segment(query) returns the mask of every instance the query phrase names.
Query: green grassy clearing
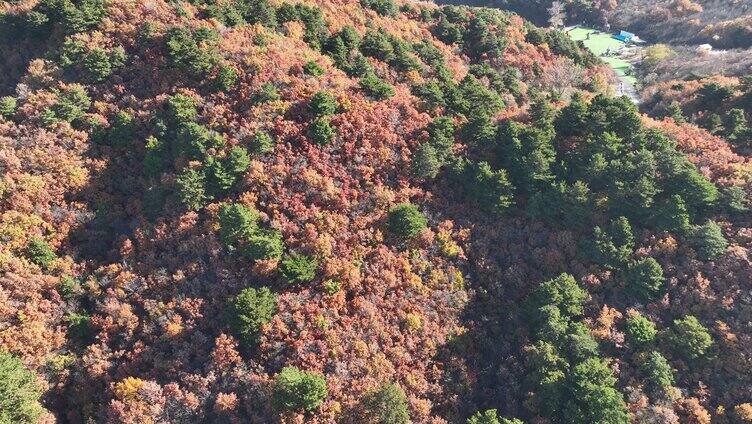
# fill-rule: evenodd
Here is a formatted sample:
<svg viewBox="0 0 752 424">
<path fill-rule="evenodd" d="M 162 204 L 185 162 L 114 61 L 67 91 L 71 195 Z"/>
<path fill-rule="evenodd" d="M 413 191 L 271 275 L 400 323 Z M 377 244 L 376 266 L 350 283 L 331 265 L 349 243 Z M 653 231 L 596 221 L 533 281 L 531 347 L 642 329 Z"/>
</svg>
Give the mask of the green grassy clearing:
<svg viewBox="0 0 752 424">
<path fill-rule="evenodd" d="M 589 40 L 586 35 L 596 29 L 578 27 L 568 32 L 569 36 L 576 41 L 583 41 L 586 47 L 612 67 L 619 77 L 625 75 L 630 66 L 628 62 L 618 57 L 609 56 L 604 58 L 603 54 L 608 50 L 619 50 L 625 43 L 615 39 L 609 33 L 600 33 L 591 35 Z M 626 76 L 629 81 L 634 84 L 638 81 L 632 76 Z"/>
</svg>

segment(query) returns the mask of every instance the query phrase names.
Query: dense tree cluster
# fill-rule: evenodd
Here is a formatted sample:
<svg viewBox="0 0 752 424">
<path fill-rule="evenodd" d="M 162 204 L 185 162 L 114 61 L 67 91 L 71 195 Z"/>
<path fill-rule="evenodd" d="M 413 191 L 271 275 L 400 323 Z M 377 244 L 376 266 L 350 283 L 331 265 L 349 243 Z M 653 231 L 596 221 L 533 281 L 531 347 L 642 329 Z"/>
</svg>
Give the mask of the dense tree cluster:
<svg viewBox="0 0 752 424">
<path fill-rule="evenodd" d="M 69 69 L 79 69 L 83 71 L 89 79 L 95 82 L 103 82 L 116 70 L 122 67 L 127 58 L 124 50 L 121 46 L 108 51 L 97 47 L 88 49 L 83 41 L 75 38 L 70 37 L 66 39 L 60 52 L 59 64 L 64 68 Z"/>
<path fill-rule="evenodd" d="M 527 34 L 528 41 L 536 45 L 544 44 L 548 45 L 551 50 L 557 54 L 570 58 L 575 62 L 587 66 L 591 66 L 597 64 L 598 60 L 596 56 L 582 45 L 581 42 L 575 42 L 564 32 L 556 30 L 544 30 L 536 28 L 531 28 Z"/>
<path fill-rule="evenodd" d="M 64 33 L 71 34 L 84 32 L 95 28 L 106 15 L 106 3 L 101 0 L 83 0 L 79 1 L 65 0 L 46 0 L 38 2 L 33 8 L 17 13 L 3 13 L 0 17 L 0 36 L 11 39 L 21 36 L 28 36 L 38 38 L 47 38 L 55 29 L 60 28 Z"/>
<path fill-rule="evenodd" d="M 531 390 L 535 395 L 536 410 L 554 422 L 627 423 L 628 417 L 623 396 L 615 387 L 617 381 L 607 363 L 598 357 L 598 344 L 579 320 L 583 314 L 583 305 L 586 294 L 571 275 L 563 274 L 556 278 L 543 283 L 530 295 L 527 306 L 535 333 L 535 343 L 528 351 L 529 383 Z"/>
<path fill-rule="evenodd" d="M 197 115 L 197 106 L 192 98 L 179 94 L 169 98 L 163 115 L 157 118 L 155 128 L 156 135 L 147 142 L 144 160 L 144 172 L 155 179 L 165 171 L 169 171 L 173 163 L 187 160 L 199 166 L 190 165 L 180 170 L 175 181 L 176 193 L 181 203 L 188 209 L 198 210 L 214 197 L 226 194 L 239 180 L 250 164 L 250 157 L 247 150 L 240 146 L 227 147 L 225 136 L 194 121 Z M 225 149 L 222 156 L 217 153 Z"/>
<path fill-rule="evenodd" d="M 737 79 L 725 79 L 721 77 L 713 77 L 698 81 L 668 81 L 649 88 L 646 93 L 649 101 L 647 106 L 654 115 L 668 117 L 679 123 L 686 121 L 697 124 L 714 134 L 725 138 L 738 150 L 747 151 L 752 145 L 752 86 L 749 82 L 752 77 L 745 76 Z"/>
<path fill-rule="evenodd" d="M 279 260 L 282 256 L 284 248 L 281 234 L 277 230 L 266 228 L 259 225 L 259 212 L 239 204 L 224 204 L 219 211 L 220 239 L 230 252 L 236 252 L 252 261 L 261 260 Z"/>
</svg>

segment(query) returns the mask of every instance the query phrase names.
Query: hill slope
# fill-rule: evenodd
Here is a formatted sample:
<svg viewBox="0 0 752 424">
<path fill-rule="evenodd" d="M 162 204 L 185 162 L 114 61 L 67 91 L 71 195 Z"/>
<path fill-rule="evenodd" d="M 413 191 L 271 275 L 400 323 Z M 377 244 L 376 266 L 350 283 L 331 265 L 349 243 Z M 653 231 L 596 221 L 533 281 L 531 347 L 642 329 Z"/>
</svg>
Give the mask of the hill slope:
<svg viewBox="0 0 752 424">
<path fill-rule="evenodd" d="M 610 98 L 606 68 L 563 34 L 538 29 L 512 14 L 495 10 L 388 1 L 279 3 L 260 0 L 196 3 L 131 0 L 48 0 L 2 4 L 0 50 L 5 58 L 0 107 L 1 218 L 0 346 L 38 375 L 47 413 L 13 417 L 17 422 L 406 422 L 462 422 L 477 412 L 529 420 L 541 417 L 557 422 L 623 422 L 660 416 L 668 420 L 743 417 L 750 388 L 749 265 L 749 160 L 720 139 L 694 127 L 641 117 L 629 100 Z M 22 402 L 35 406 L 34 390 Z"/>
</svg>

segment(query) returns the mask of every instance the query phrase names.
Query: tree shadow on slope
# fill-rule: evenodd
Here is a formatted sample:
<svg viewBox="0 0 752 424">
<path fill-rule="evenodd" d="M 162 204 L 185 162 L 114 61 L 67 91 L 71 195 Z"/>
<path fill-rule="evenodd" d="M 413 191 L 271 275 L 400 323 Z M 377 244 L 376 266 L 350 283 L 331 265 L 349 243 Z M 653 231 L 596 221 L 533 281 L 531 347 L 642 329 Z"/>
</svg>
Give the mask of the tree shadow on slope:
<svg viewBox="0 0 752 424">
<path fill-rule="evenodd" d="M 532 286 L 532 282 L 540 281 L 540 272 L 527 266 L 529 252 L 524 248 L 529 236 L 520 224 L 525 220 L 520 217 L 494 217 L 478 211 L 466 204 L 442 200 L 437 197 L 431 207 L 442 211 L 443 218 L 452 219 L 459 228 L 471 228 L 471 237 L 468 250 L 468 266 L 465 272 L 471 297 L 461 314 L 461 324 L 467 330 L 439 348 L 437 359 L 445 365 L 444 399 L 437 407 L 438 414 L 451 422 L 462 423 L 475 412 L 490 409 L 497 409 L 499 416 L 520 417 L 524 416 L 523 399 L 524 359 L 522 346 L 527 342 L 527 329 L 521 317 L 520 305 Z"/>
<path fill-rule="evenodd" d="M 139 178 L 126 163 L 135 163 L 140 159 L 131 154 L 116 161 L 108 149 L 93 142 L 87 157 L 103 160 L 107 165 L 91 176 L 91 182 L 78 193 L 80 197 L 74 200 L 85 202 L 92 214 L 89 220 L 71 233 L 69 240 L 70 246 L 76 246 L 78 260 L 97 263 L 117 259 L 117 252 L 113 251 L 117 241 L 132 234 L 138 225 L 138 216 L 134 214 L 131 200 L 140 191 L 142 184 Z"/>
<path fill-rule="evenodd" d="M 467 328 L 467 332 L 455 338 L 441 348 L 437 356 L 445 365 L 445 379 L 443 383 L 445 402 L 439 407 L 440 415 L 452 422 L 462 423 L 475 412 L 490 409 L 497 409 L 500 416 L 519 417 L 522 413 L 522 379 L 524 375 L 522 352 L 520 348 L 525 342 L 525 330 L 520 325 L 517 319 L 517 308 L 513 302 L 504 301 L 486 292 L 476 292 L 472 299 L 467 305 L 462 316 L 463 325 Z"/>
</svg>

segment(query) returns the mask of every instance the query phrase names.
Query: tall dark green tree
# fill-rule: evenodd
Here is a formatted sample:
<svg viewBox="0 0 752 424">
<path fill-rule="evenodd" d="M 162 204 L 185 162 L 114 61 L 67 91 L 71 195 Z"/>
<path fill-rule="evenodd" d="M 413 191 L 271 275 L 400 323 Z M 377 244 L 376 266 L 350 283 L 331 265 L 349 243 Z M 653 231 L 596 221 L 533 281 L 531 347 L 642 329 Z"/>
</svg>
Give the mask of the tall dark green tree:
<svg viewBox="0 0 752 424">
<path fill-rule="evenodd" d="M 705 110 L 716 110 L 720 109 L 724 102 L 731 98 L 733 96 L 734 90 L 732 86 L 725 86 L 715 82 L 710 82 L 705 84 L 704 84 L 698 92 L 699 96 L 699 101 Z"/>
<path fill-rule="evenodd" d="M 205 28 L 195 30 L 185 27 L 174 27 L 169 29 L 166 35 L 166 42 L 169 64 L 197 81 L 208 79 L 209 74 L 219 65 L 220 57 L 216 45 L 219 36 L 214 32 Z"/>
<path fill-rule="evenodd" d="M 640 300 L 645 302 L 649 302 L 657 300 L 664 290 L 665 280 L 662 267 L 654 258 L 649 257 L 633 262 L 629 267 L 627 274 L 627 290 L 631 295 Z"/>
<path fill-rule="evenodd" d="M 567 380 L 567 392 L 569 396 L 562 412 L 563 422 L 574 423 L 603 424 L 628 424 L 629 418 L 623 396 L 615 387 L 617 381 L 612 372 L 604 361 L 598 358 L 590 358 L 574 367 Z"/>
<path fill-rule="evenodd" d="M 237 249 L 244 241 L 249 239 L 258 229 L 259 213 L 255 209 L 249 208 L 239 203 L 223 204 L 219 212 L 219 222 L 220 226 L 219 237 L 222 242 L 229 250 L 233 251 Z"/>
<path fill-rule="evenodd" d="M 287 367 L 282 369 L 275 379 L 272 396 L 272 403 L 278 409 L 284 411 L 312 411 L 316 410 L 328 395 L 327 385 L 324 376 L 318 373 L 302 371 L 295 367 Z"/>
<path fill-rule="evenodd" d="M 453 119 L 445 116 L 436 117 L 428 126 L 429 138 L 429 143 L 436 151 L 439 159 L 443 160 L 450 154 L 455 141 L 455 132 L 456 130 Z"/>
<path fill-rule="evenodd" d="M 577 181 L 570 185 L 565 182 L 555 182 L 549 187 L 534 193 L 528 204 L 528 212 L 533 218 L 543 220 L 551 226 L 564 228 L 585 229 L 590 223 L 593 212 L 592 195 L 587 184 L 581 181 Z"/>
<path fill-rule="evenodd" d="M 319 91 L 311 97 L 309 104 L 309 110 L 313 116 L 320 117 L 335 114 L 339 106 L 337 101 L 332 94 L 323 91 Z"/>
<path fill-rule="evenodd" d="M 191 210 L 198 210 L 204 207 L 210 199 L 206 189 L 206 179 L 202 170 L 191 168 L 187 168 L 176 177 L 176 186 L 179 199 L 185 207 Z"/>
<path fill-rule="evenodd" d="M 497 154 L 505 169 L 509 170 L 509 175 L 512 182 L 521 192 L 533 194 L 553 181 L 554 177 L 551 167 L 557 157 L 553 145 L 553 129 L 546 124 L 542 127 L 521 125 L 510 121 L 504 121 L 499 124 L 497 135 Z"/>
<path fill-rule="evenodd" d="M 366 418 L 366 422 L 370 423 L 387 424 L 408 424 L 410 421 L 407 398 L 404 392 L 400 386 L 394 383 L 387 383 L 376 390 L 367 394 L 363 402 L 363 406 Z"/>
<path fill-rule="evenodd" d="M 313 120 L 308 127 L 308 135 L 312 143 L 321 146 L 331 143 L 337 133 L 335 128 L 331 124 L 329 117 L 320 117 Z"/>
<path fill-rule="evenodd" d="M 680 356 L 686 359 L 693 360 L 699 359 L 705 357 L 709 352 L 713 344 L 713 339 L 707 329 L 699 321 L 696 317 L 690 315 L 680 319 L 674 320 L 673 325 L 666 335 L 666 340 L 670 347 Z"/>
<path fill-rule="evenodd" d="M 655 339 L 657 332 L 655 324 L 643 315 L 635 315 L 627 319 L 625 325 L 625 334 L 627 342 L 634 348 L 639 348 L 649 344 Z"/>
<path fill-rule="evenodd" d="M 493 170 L 487 162 L 474 163 L 468 162 L 462 162 L 453 171 L 465 194 L 474 202 L 485 211 L 497 214 L 504 214 L 514 203 L 514 187 L 510 181 L 505 169 Z"/>
<path fill-rule="evenodd" d="M 662 203 L 658 206 L 655 219 L 657 227 L 663 230 L 669 231 L 679 235 L 685 235 L 691 228 L 690 217 L 685 203 L 680 195 L 673 195 Z"/>
<path fill-rule="evenodd" d="M 611 222 L 608 228 L 604 230 L 597 226 L 594 230 L 592 257 L 593 260 L 603 266 L 615 270 L 622 269 L 628 264 L 634 249 L 634 237 L 630 223 L 628 219 L 624 217 L 619 217 Z"/>
<path fill-rule="evenodd" d="M 639 362 L 639 370 L 645 379 L 646 387 L 650 393 L 656 395 L 663 392 L 674 384 L 674 373 L 666 358 L 660 353 L 656 351 L 651 351 Z"/>
<path fill-rule="evenodd" d="M 750 140 L 748 137 L 750 130 L 746 116 L 745 111 L 739 108 L 733 108 L 728 111 L 724 119 L 725 135 L 727 139 L 739 146 L 745 146 Z"/>
<path fill-rule="evenodd" d="M 430 143 L 421 143 L 415 151 L 413 156 L 412 169 L 415 176 L 421 179 L 432 179 L 436 177 L 441 167 L 441 162 L 435 148 Z"/>
<path fill-rule="evenodd" d="M 714 260 L 720 258 L 725 252 L 728 246 L 728 243 L 719 225 L 713 221 L 709 220 L 704 224 L 695 228 L 692 232 L 690 241 L 699 256 L 701 260 Z"/>
<path fill-rule="evenodd" d="M 654 154 L 645 148 L 637 151 L 631 152 L 621 159 L 613 161 L 611 167 L 608 171 L 610 183 L 607 189 L 609 196 L 609 205 L 615 213 L 635 219 L 645 219 L 654 205 L 656 197 L 659 193 L 657 167 Z"/>
<path fill-rule="evenodd" d="M 364 93 L 376 100 L 384 100 L 392 97 L 395 93 L 394 87 L 374 74 L 373 72 L 370 72 L 360 78 L 360 86 Z"/>
<path fill-rule="evenodd" d="M 38 237 L 34 237 L 28 243 L 26 249 L 26 256 L 30 261 L 44 270 L 48 269 L 57 256 L 54 251 L 44 239 Z"/>
<path fill-rule="evenodd" d="M 556 278 L 543 282 L 533 291 L 528 300 L 528 307 L 536 309 L 546 305 L 553 305 L 560 309 L 562 313 L 569 317 L 580 317 L 583 313 L 583 304 L 587 297 L 587 292 L 581 288 L 575 279 L 570 274 L 561 274 Z"/>
<path fill-rule="evenodd" d="M 257 342 L 262 326 L 270 321 L 276 313 L 277 309 L 277 297 L 266 286 L 259 289 L 253 288 L 247 288 L 243 290 L 234 298 L 230 301 L 227 319 L 230 327 L 237 336 L 242 344 L 247 347 L 253 347 Z"/>
<path fill-rule="evenodd" d="M 360 51 L 366 56 L 380 60 L 387 63 L 391 62 L 395 56 L 394 49 L 389 36 L 385 31 L 381 30 L 376 31 L 370 30 L 365 33 L 360 44 Z"/>
<path fill-rule="evenodd" d="M 0 422 L 11 424 L 36 424 L 45 411 L 40 402 L 43 391 L 34 373 L 26 369 L 19 358 L 6 352 L 0 352 Z"/>
<path fill-rule="evenodd" d="M 483 411 L 479 411 L 474 414 L 467 420 L 466 424 L 524 424 L 521 420 L 514 418 L 511 419 L 503 417 L 499 417 L 496 409 L 491 409 Z"/>
<path fill-rule="evenodd" d="M 387 219 L 390 232 L 402 238 L 408 238 L 413 237 L 427 227 L 427 219 L 414 204 L 404 203 L 396 206 L 389 210 Z"/>
<path fill-rule="evenodd" d="M 291 284 L 300 283 L 306 283 L 314 280 L 318 269 L 318 261 L 313 257 L 306 255 L 293 252 L 283 259 L 280 264 L 279 267 L 280 274 Z"/>
</svg>

